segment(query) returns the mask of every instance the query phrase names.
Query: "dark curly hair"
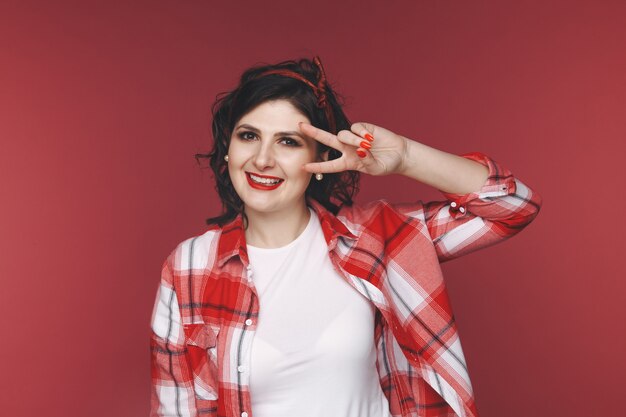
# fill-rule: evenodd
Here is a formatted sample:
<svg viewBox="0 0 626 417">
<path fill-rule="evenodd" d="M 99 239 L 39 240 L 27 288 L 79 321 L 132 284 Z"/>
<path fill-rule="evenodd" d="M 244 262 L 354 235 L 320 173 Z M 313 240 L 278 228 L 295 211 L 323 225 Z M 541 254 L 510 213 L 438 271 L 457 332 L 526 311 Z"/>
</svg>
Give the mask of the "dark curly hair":
<svg viewBox="0 0 626 417">
<path fill-rule="evenodd" d="M 335 134 L 344 129 L 349 130 L 351 125 L 338 100 L 338 95 L 327 82 L 320 65 L 309 59 L 287 60 L 274 65 L 262 64 L 246 69 L 240 79 L 239 85 L 232 91 L 218 94 L 212 108 L 212 131 L 214 140 L 212 149 L 206 154 L 199 153 L 194 156 L 199 163 L 201 159 L 208 159 L 215 178 L 217 191 L 222 203 L 222 215 L 206 219 L 207 225 L 216 224 L 221 226 L 231 221 L 239 214 L 243 215 L 245 228 L 247 225 L 247 218 L 243 210 L 244 206 L 242 201 L 232 185 L 224 157 L 227 153 L 232 132 L 237 122 L 246 114 L 264 102 L 283 99 L 288 101 L 311 121 L 312 125 Z M 358 189 L 360 175 L 358 171 L 345 171 L 337 173 L 326 173 L 321 181 L 312 178 L 305 192 L 305 196 L 313 198 L 335 215 L 343 205 L 351 206 Z M 324 79 L 325 107 L 327 111 L 332 111 L 331 121 L 320 104 L 319 96 L 311 86 L 301 80 L 279 74 L 261 74 L 273 70 L 288 70 L 302 76 L 313 85 L 320 85 L 319 80 Z M 332 160 L 341 156 L 341 152 L 318 142 L 318 156 L 329 150 L 328 159 Z"/>
</svg>

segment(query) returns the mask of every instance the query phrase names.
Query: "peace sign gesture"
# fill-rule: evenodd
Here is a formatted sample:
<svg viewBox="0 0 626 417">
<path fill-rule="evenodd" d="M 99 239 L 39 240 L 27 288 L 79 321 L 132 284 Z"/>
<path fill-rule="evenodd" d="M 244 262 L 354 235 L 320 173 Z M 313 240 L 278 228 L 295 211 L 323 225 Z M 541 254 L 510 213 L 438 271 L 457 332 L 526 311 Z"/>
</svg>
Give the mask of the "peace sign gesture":
<svg viewBox="0 0 626 417">
<path fill-rule="evenodd" d="M 407 139 L 384 128 L 368 123 L 361 122 L 352 124 L 351 130 L 342 130 L 335 135 L 305 122 L 299 122 L 299 128 L 304 134 L 323 144 L 342 152 L 342 156 L 331 161 L 307 163 L 303 167 L 306 171 L 314 173 L 331 173 L 352 170 L 378 176 L 398 173 L 402 170 L 407 150 Z"/>
</svg>

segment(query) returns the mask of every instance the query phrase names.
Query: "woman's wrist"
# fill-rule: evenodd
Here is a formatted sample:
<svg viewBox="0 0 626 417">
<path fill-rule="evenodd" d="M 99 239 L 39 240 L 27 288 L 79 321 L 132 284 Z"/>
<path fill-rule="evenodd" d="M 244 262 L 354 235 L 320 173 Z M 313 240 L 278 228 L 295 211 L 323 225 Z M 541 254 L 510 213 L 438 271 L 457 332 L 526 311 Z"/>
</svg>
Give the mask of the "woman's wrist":
<svg viewBox="0 0 626 417">
<path fill-rule="evenodd" d="M 403 157 L 396 173 L 414 179 L 418 181 L 427 183 L 429 175 L 428 172 L 428 158 L 429 150 L 427 146 L 414 140 L 402 136 L 404 143 L 404 148 Z"/>
<path fill-rule="evenodd" d="M 459 194 L 465 194 L 479 190 L 486 181 L 488 174 L 488 168 L 481 164 L 463 157 L 439 150 L 410 139 L 404 137 L 406 144 L 402 161 L 396 173 L 416 180 L 445 192 Z"/>
</svg>

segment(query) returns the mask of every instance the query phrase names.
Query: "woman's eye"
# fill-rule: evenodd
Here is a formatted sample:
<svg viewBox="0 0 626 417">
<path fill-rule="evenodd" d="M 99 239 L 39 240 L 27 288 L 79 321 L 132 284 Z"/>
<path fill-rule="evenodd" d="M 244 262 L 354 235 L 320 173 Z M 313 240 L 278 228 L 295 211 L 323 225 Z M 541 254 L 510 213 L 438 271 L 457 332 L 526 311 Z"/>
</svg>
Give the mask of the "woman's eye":
<svg viewBox="0 0 626 417">
<path fill-rule="evenodd" d="M 241 132 L 240 134 L 239 132 L 239 137 L 243 140 L 250 140 L 254 139 L 256 135 L 254 133 L 250 132 Z"/>
<path fill-rule="evenodd" d="M 280 140 L 288 146 L 300 146 L 300 144 L 295 140 L 291 138 L 287 137 L 284 138 Z"/>
</svg>

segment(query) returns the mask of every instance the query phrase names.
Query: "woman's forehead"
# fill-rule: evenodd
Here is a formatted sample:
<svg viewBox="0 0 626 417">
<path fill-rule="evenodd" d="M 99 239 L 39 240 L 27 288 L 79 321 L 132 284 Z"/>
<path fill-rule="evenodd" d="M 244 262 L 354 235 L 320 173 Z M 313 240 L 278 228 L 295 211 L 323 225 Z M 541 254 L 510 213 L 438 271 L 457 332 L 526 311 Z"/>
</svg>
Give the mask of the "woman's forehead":
<svg viewBox="0 0 626 417">
<path fill-rule="evenodd" d="M 276 100 L 262 103 L 243 115 L 234 127 L 236 128 L 242 124 L 251 125 L 261 130 L 268 131 L 297 130 L 298 123 L 302 121 L 310 123 L 308 117 L 301 112 L 287 100 Z"/>
</svg>

